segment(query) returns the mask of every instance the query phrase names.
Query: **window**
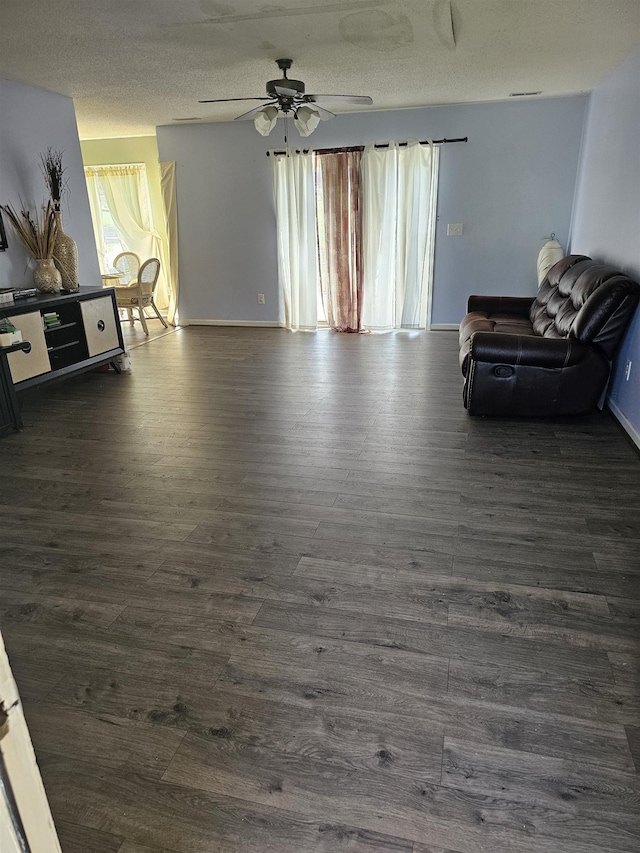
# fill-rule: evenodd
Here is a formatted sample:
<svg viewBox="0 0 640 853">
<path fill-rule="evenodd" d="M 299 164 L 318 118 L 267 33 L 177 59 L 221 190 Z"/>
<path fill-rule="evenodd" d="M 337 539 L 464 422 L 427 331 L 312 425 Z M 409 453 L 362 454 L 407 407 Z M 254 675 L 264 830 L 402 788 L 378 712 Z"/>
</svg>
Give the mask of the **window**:
<svg viewBox="0 0 640 853">
<path fill-rule="evenodd" d="M 106 268 L 112 268 L 115 257 L 122 252 L 129 250 L 127 245 L 123 242 L 116 227 L 114 222 L 106 200 L 102 186 L 98 181 L 98 191 L 100 203 L 101 223 L 104 245 L 104 260 Z"/>
<path fill-rule="evenodd" d="M 122 251 L 133 251 L 143 260 L 152 257 L 162 258 L 160 237 L 153 228 L 150 209 L 149 190 L 145 165 L 141 163 L 84 167 L 101 271 L 106 273 L 112 267 L 114 258 Z"/>
</svg>

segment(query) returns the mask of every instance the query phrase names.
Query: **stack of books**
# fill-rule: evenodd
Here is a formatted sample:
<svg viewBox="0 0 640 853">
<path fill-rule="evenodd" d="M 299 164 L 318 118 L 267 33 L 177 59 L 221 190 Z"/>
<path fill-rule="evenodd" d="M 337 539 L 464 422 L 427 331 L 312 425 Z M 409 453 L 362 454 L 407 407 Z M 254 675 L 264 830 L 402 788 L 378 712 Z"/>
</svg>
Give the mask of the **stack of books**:
<svg viewBox="0 0 640 853">
<path fill-rule="evenodd" d="M 61 324 L 58 312 L 50 312 L 48 313 L 43 313 L 43 318 L 44 326 L 45 330 L 58 326 Z"/>
<path fill-rule="evenodd" d="M 4 288 L 0 290 L 0 305 L 9 304 L 14 304 L 14 293 L 13 288 Z"/>
</svg>

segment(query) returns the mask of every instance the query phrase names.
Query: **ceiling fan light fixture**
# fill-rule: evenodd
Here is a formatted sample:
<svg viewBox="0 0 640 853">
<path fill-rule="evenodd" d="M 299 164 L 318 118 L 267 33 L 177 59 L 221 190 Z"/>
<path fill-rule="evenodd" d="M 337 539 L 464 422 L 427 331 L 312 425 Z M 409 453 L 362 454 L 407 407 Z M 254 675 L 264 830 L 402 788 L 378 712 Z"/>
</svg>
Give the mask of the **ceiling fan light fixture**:
<svg viewBox="0 0 640 853">
<path fill-rule="evenodd" d="M 310 135 L 317 127 L 320 122 L 320 115 L 316 110 L 309 106 L 303 105 L 297 109 L 294 119 L 294 123 L 301 136 L 306 137 Z"/>
<path fill-rule="evenodd" d="M 300 136 L 307 137 L 316 129 L 320 120 L 325 121 L 334 118 L 336 114 L 320 105 L 334 102 L 362 106 L 371 106 L 373 102 L 370 96 L 357 95 L 307 94 L 304 82 L 287 77 L 286 71 L 292 66 L 292 59 L 277 59 L 277 64 L 283 75 L 283 78 L 267 81 L 266 96 L 243 98 L 222 98 L 201 100 L 200 103 L 215 104 L 247 100 L 267 102 L 235 117 L 234 121 L 241 120 L 253 120 L 256 129 L 262 136 L 268 136 L 275 125 L 279 115 L 286 117 L 292 116 Z"/>
<path fill-rule="evenodd" d="M 262 108 L 256 115 L 254 122 L 254 126 L 259 133 L 264 136 L 268 136 L 273 129 L 277 121 L 278 111 L 277 107 L 270 105 Z"/>
</svg>

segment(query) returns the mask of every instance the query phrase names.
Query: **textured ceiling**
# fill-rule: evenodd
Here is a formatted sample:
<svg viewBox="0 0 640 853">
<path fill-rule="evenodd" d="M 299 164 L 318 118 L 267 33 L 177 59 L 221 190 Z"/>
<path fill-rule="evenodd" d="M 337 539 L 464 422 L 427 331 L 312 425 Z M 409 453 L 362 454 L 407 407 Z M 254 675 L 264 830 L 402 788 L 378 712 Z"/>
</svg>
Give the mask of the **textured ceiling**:
<svg viewBox="0 0 640 853">
<path fill-rule="evenodd" d="M 198 98 L 263 96 L 266 80 L 280 76 L 274 59 L 292 57 L 295 64 L 289 76 L 304 80 L 309 93 L 370 94 L 374 110 L 506 99 L 513 92 L 540 92 L 547 97 L 591 91 L 640 41 L 640 0 L 357 0 L 339 2 L 304 0 L 228 0 L 0 0 L 0 75 L 74 97 L 81 138 L 94 138 L 153 134 L 155 126 L 194 116 L 204 121 L 230 120 L 255 104 L 199 105 Z"/>
</svg>

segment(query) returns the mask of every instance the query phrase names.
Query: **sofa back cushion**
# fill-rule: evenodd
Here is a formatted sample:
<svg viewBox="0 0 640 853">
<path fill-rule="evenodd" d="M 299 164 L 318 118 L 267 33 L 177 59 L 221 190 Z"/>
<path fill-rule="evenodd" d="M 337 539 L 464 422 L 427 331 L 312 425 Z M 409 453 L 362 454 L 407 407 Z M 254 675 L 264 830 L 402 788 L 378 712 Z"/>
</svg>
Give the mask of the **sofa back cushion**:
<svg viewBox="0 0 640 853">
<path fill-rule="evenodd" d="M 621 338 L 637 307 L 640 296 L 640 285 L 621 273 L 607 278 L 584 304 L 575 318 L 570 335 L 582 342 L 595 344 L 610 360 L 614 356 Z"/>
<path fill-rule="evenodd" d="M 555 318 L 566 302 L 566 292 L 563 296 L 559 291 L 559 284 L 563 277 L 570 272 L 573 267 L 584 262 L 593 263 L 589 257 L 578 255 L 569 255 L 554 265 L 549 271 L 540 286 L 535 300 L 532 304 L 529 317 L 532 324 L 534 333 L 541 336 L 556 337 L 564 337 L 555 326 Z M 575 281 L 575 275 L 570 279 Z"/>
<path fill-rule="evenodd" d="M 638 286 L 616 269 L 602 264 L 582 255 L 569 255 L 553 266 L 540 286 L 537 296 L 531 306 L 530 315 L 534 333 L 541 336 L 553 338 L 563 338 L 574 337 L 584 343 L 597 342 L 605 352 L 616 346 L 618 339 L 628 320 L 628 310 L 634 311 L 633 297 L 638 291 Z M 620 309 L 625 318 L 620 329 L 618 319 L 612 322 L 613 318 Z M 631 301 L 627 306 L 622 305 L 627 295 Z"/>
</svg>

